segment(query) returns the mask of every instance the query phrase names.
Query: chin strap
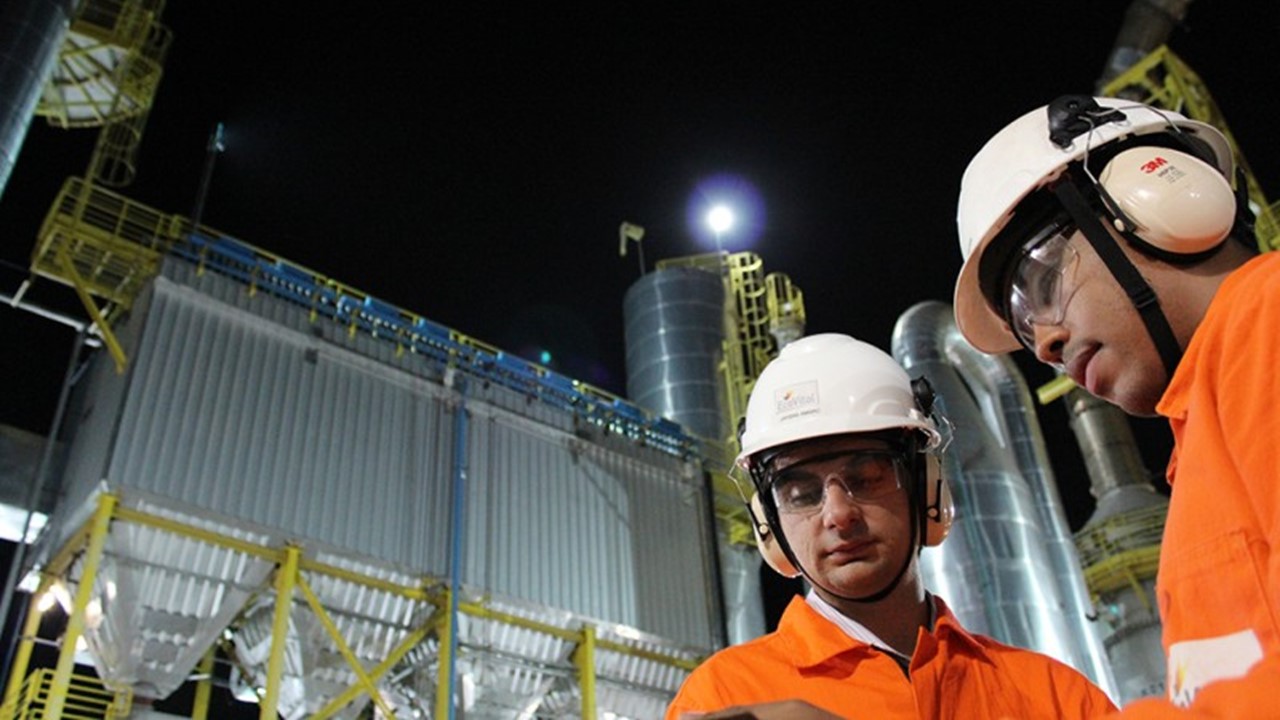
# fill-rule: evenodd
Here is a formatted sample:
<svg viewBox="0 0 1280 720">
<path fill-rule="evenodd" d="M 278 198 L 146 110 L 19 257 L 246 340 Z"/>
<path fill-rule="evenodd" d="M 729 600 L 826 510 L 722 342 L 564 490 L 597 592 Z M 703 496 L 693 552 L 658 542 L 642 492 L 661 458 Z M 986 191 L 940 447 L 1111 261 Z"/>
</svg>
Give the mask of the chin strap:
<svg viewBox="0 0 1280 720">
<path fill-rule="evenodd" d="M 1173 376 L 1183 352 L 1160 306 L 1157 295 L 1126 256 L 1096 214 L 1091 209 L 1079 189 L 1067 178 L 1053 185 L 1053 191 L 1114 277 L 1124 290 L 1138 312 L 1161 358 L 1169 378 Z"/>
</svg>

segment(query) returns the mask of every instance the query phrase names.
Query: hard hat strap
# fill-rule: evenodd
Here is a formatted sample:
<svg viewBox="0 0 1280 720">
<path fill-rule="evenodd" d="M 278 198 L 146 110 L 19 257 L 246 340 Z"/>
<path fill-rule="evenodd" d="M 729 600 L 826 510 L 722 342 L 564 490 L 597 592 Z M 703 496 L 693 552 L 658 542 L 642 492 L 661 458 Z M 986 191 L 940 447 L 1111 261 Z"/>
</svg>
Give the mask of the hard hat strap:
<svg viewBox="0 0 1280 720">
<path fill-rule="evenodd" d="M 1052 186 L 1052 190 L 1129 298 L 1138 312 L 1161 358 L 1169 377 L 1173 376 L 1182 356 L 1182 350 L 1161 308 L 1157 295 L 1108 232 L 1077 186 L 1067 175 Z"/>
</svg>

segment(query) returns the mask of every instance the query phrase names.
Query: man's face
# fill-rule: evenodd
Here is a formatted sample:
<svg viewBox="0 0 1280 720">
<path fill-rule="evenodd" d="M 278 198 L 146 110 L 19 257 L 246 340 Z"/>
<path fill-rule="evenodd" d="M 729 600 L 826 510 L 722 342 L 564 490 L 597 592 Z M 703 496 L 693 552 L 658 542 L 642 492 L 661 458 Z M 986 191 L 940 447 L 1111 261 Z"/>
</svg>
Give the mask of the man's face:
<svg viewBox="0 0 1280 720">
<path fill-rule="evenodd" d="M 819 592 L 829 590 L 845 597 L 861 597 L 880 592 L 892 582 L 913 552 L 908 496 L 910 476 L 899 451 L 884 440 L 855 435 L 840 435 L 806 442 L 781 452 L 771 463 L 772 492 L 778 506 L 782 529 L 800 565 L 815 582 Z"/>
<path fill-rule="evenodd" d="M 1112 274 L 1081 233 L 1077 231 L 1068 242 L 1074 254 L 1074 267 L 1062 275 L 1061 305 L 1050 322 L 1032 324 L 1031 349 L 1041 362 L 1060 368 L 1082 387 L 1133 415 L 1151 416 L 1170 379 L 1157 350 L 1136 309 Z M 1141 273 L 1153 263 L 1130 247 L 1120 238 L 1114 238 Z"/>
</svg>

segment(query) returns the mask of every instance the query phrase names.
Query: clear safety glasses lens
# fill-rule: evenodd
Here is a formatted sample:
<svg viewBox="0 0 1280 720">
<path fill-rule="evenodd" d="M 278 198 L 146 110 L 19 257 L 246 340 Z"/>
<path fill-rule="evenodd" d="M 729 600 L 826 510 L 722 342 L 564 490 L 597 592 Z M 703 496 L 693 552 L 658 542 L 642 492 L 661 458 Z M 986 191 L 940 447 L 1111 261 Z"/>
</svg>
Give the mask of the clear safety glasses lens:
<svg viewBox="0 0 1280 720">
<path fill-rule="evenodd" d="M 837 454 L 823 456 L 789 466 L 773 475 L 769 482 L 772 495 L 779 512 L 786 514 L 813 514 L 823 506 L 830 488 L 838 487 L 844 491 L 848 499 L 855 502 L 873 502 L 891 495 L 902 488 L 905 466 L 899 453 L 875 450 L 857 450 Z"/>
<path fill-rule="evenodd" d="M 1071 228 L 1054 229 L 1048 237 L 1031 245 L 1021 254 L 1009 285 L 1008 320 L 1013 333 L 1026 348 L 1035 350 L 1035 325 L 1056 325 L 1063 321 L 1067 304 L 1074 289 L 1072 278 L 1079 256 L 1070 241 L 1075 231 Z"/>
</svg>

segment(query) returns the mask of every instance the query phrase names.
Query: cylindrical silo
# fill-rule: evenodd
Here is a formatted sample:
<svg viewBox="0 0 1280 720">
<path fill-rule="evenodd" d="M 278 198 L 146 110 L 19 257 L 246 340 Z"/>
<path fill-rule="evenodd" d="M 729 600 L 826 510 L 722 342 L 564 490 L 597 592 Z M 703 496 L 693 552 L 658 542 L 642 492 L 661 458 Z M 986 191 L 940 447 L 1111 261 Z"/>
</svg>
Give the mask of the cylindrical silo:
<svg viewBox="0 0 1280 720">
<path fill-rule="evenodd" d="M 674 267 L 654 271 L 643 276 L 629 288 L 624 298 L 627 392 L 631 401 L 661 416 L 679 423 L 693 434 L 702 438 L 719 440 L 727 435 L 719 373 L 724 335 L 725 290 L 721 276 L 702 269 L 686 267 Z"/>
<path fill-rule="evenodd" d="M 42 90 L 56 61 L 69 25 L 72 3 L 67 0 L 10 0 L 0 12 L 0 46 L 5 50 L 0 55 L 0 195 L 3 191 L 15 164 Z"/>
</svg>

